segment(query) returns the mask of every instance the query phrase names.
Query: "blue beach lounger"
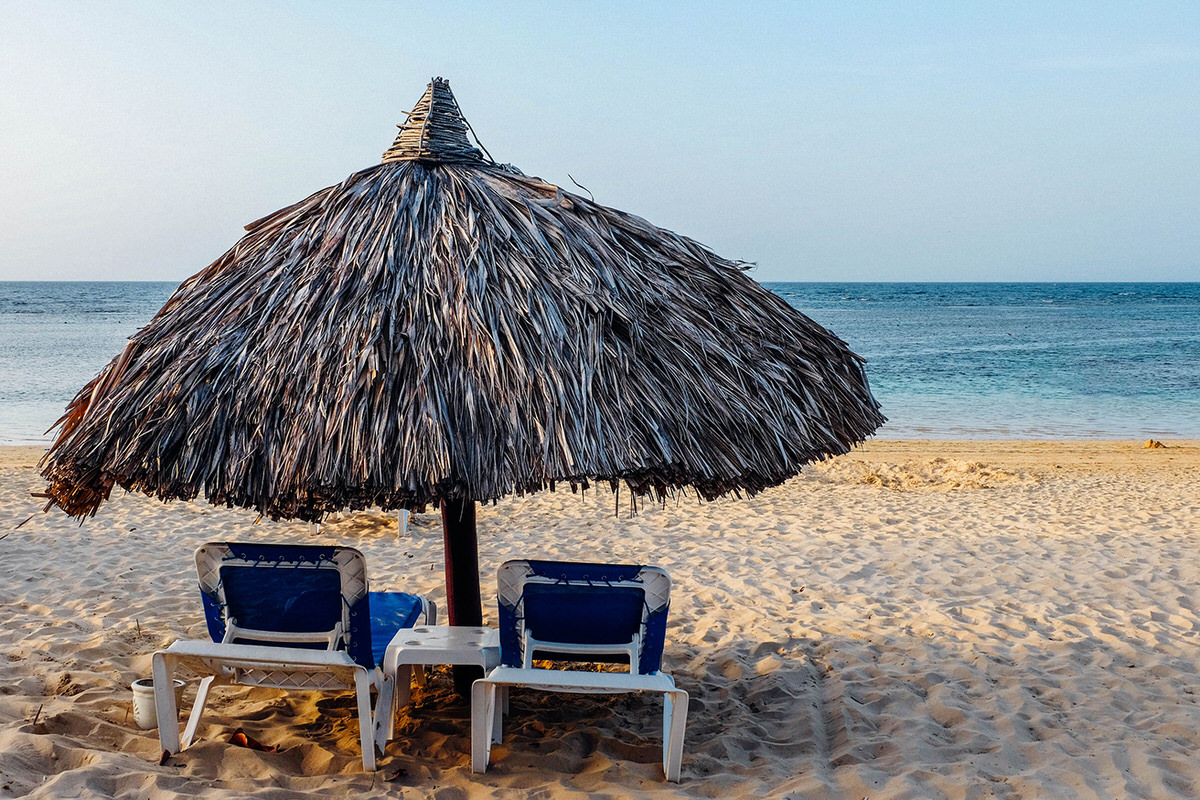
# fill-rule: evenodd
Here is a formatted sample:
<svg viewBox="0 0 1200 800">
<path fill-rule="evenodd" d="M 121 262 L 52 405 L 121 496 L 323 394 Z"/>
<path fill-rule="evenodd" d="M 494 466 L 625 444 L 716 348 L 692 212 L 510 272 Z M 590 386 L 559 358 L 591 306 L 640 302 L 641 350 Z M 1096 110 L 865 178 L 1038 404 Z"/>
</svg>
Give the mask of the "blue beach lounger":
<svg viewBox="0 0 1200 800">
<path fill-rule="evenodd" d="M 414 626 L 423 617 L 426 624 L 436 624 L 436 606 L 420 595 L 369 592 L 364 557 L 350 547 L 226 542 L 205 544 L 195 552 L 202 601 L 211 641 L 179 641 L 153 655 L 153 672 L 160 741 L 163 750 L 176 754 L 193 740 L 211 687 L 215 683 L 320 691 L 356 691 L 364 770 L 375 769 L 374 727 L 386 722 L 378 716 L 391 711 L 392 681 L 379 670 L 387 644 L 397 630 Z M 172 682 L 173 672 L 182 665 L 202 679 L 181 741 Z M 371 713 L 370 689 L 378 691 L 375 714 Z"/>
<path fill-rule="evenodd" d="M 472 686 L 472 770 L 485 773 L 489 762 L 491 744 L 502 740 L 501 726 L 509 687 L 520 686 L 549 691 L 583 693 L 660 692 L 664 695 L 663 730 L 663 767 L 667 781 L 679 780 L 688 698 L 687 692 L 676 688 L 670 675 L 660 672 L 670 591 L 670 577 L 658 567 L 521 560 L 505 562 L 498 571 L 498 588 L 501 665 Z M 587 662 L 628 661 L 629 670 L 621 673 L 535 668 L 535 653 L 538 659 Z"/>
</svg>

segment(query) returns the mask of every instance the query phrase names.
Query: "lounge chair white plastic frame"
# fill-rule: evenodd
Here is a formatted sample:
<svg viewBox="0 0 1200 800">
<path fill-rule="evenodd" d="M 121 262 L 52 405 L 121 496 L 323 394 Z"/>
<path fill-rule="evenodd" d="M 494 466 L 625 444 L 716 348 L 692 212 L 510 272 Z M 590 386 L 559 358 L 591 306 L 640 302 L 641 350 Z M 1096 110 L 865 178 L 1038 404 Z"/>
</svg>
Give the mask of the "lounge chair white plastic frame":
<svg viewBox="0 0 1200 800">
<path fill-rule="evenodd" d="M 503 664 L 472 685 L 472 771 L 479 773 L 487 771 L 492 744 L 502 741 L 502 717 L 508 710 L 508 689 L 514 686 L 557 692 L 589 693 L 656 692 L 663 693 L 663 769 L 667 781 L 679 781 L 688 699 L 687 692 L 676 687 L 671 676 L 659 670 L 671 579 L 661 568 L 618 565 L 589 565 L 518 560 L 504 563 L 498 572 L 498 598 L 500 607 Z M 567 642 L 538 639 L 525 626 L 525 589 L 532 584 L 567 586 L 585 596 L 593 589 L 598 594 L 615 587 L 640 590 L 644 594 L 641 624 L 629 632 L 629 640 L 601 642 Z M 629 658 L 630 672 L 622 673 L 534 668 L 533 663 L 535 651 L 558 658 L 588 661 L 602 655 L 625 655 Z M 615 569 L 620 577 L 614 580 L 606 571 Z"/>
<path fill-rule="evenodd" d="M 341 590 L 341 618 L 330 630 L 278 631 L 241 627 L 233 613 L 222 615 L 225 631 L 221 641 L 179 641 L 153 655 L 152 664 L 161 749 L 174 754 L 190 745 L 195 735 L 212 686 L 237 684 L 294 690 L 341 692 L 352 689 L 356 695 L 363 765 L 368 772 L 375 769 L 375 730 L 387 722 L 371 711 L 370 692 L 374 688 L 382 701 L 377 707 L 385 713 L 392 708 L 390 678 L 373 662 L 368 633 L 366 643 L 351 641 L 352 634 L 363 629 L 364 621 L 356 617 L 368 611 L 368 588 L 365 560 L 359 551 L 348 547 L 241 545 L 234 543 L 211 543 L 198 548 L 195 556 L 202 595 L 223 599 L 222 567 L 258 567 L 305 570 L 317 569 L 336 570 Z M 175 670 L 182 666 L 202 678 L 181 739 L 174 692 L 163 687 L 172 687 Z M 421 614 L 427 624 L 436 624 L 436 606 L 421 596 Z M 323 644 L 324 650 L 285 646 L 305 643 Z M 264 550 L 277 554 L 266 564 L 260 556 Z M 210 608 L 210 631 L 217 634 Z M 253 644 L 236 643 L 238 639 L 251 640 Z"/>
</svg>

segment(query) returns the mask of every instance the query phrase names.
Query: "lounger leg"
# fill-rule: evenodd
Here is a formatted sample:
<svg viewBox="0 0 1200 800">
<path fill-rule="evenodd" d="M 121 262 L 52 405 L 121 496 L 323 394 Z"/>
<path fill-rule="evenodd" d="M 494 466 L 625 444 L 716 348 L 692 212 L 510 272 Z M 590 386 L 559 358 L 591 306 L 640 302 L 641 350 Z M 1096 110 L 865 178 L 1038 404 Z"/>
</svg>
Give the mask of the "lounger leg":
<svg viewBox="0 0 1200 800">
<path fill-rule="evenodd" d="M 489 694 L 490 698 L 488 712 L 492 722 L 490 735 L 492 743 L 501 743 L 503 738 L 502 727 L 504 714 L 507 710 L 507 697 L 509 689 L 508 685 L 493 685 Z"/>
<path fill-rule="evenodd" d="M 663 764 L 665 776 L 668 781 L 679 782 L 688 702 L 687 691 L 676 689 L 664 693 L 664 717 Z"/>
<path fill-rule="evenodd" d="M 375 768 L 375 757 L 372 715 L 370 697 L 371 681 L 365 669 L 360 669 L 355 670 L 355 680 L 363 764 L 365 771 L 372 772 Z"/>
<path fill-rule="evenodd" d="M 385 753 L 387 743 L 394 734 L 394 720 L 395 716 L 394 695 L 395 681 L 385 674 L 382 679 L 376 702 L 373 718 L 373 724 L 375 744 L 380 753 Z"/>
<path fill-rule="evenodd" d="M 155 653 L 152 658 L 152 669 L 156 712 L 158 723 L 160 745 L 163 750 L 174 754 L 180 751 L 178 712 L 176 705 L 173 681 L 173 664 L 169 662 L 165 654 Z"/>
<path fill-rule="evenodd" d="M 210 688 L 216 677 L 210 675 L 201 680 L 183 735 L 182 747 L 187 748 L 194 739 L 206 703 Z"/>
<path fill-rule="evenodd" d="M 394 702 L 395 709 L 409 705 L 411 701 L 411 682 L 412 678 L 411 674 L 412 666 L 405 664 L 397 665 L 396 672 Z"/>
<path fill-rule="evenodd" d="M 426 625 L 433 626 L 437 624 L 437 606 L 434 601 L 423 598 L 423 612 Z M 424 665 L 418 665 L 413 667 L 415 671 L 414 677 L 418 685 L 425 686 L 427 682 L 427 676 L 431 668 Z M 398 705 L 408 705 L 408 699 Z"/>
<path fill-rule="evenodd" d="M 493 734 L 496 699 L 496 686 L 483 680 L 476 680 L 472 686 L 471 717 L 471 768 L 474 773 L 485 773 L 489 762 Z"/>
</svg>

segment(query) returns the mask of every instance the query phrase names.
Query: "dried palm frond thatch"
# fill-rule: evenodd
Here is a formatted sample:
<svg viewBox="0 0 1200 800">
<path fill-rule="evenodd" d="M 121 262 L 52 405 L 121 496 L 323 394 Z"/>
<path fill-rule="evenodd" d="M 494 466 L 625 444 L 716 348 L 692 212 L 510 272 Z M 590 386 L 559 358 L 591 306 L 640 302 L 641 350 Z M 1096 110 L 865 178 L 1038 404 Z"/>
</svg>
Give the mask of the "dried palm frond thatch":
<svg viewBox="0 0 1200 800">
<path fill-rule="evenodd" d="M 205 496 L 210 503 L 253 508 L 268 516 L 312 520 L 341 507 L 415 508 L 446 499 L 492 500 L 567 483 L 624 482 L 637 495 L 664 496 L 689 485 L 706 497 L 761 490 L 794 476 L 806 462 L 847 451 L 885 421 L 868 388 L 861 361 L 846 344 L 746 276 L 744 264 L 721 258 L 697 242 L 495 163 L 475 148 L 446 81 L 432 81 L 382 162 L 247 226 L 247 234 L 215 263 L 183 283 L 161 310 L 69 405 L 42 467 L 51 500 L 72 515 L 93 514 L 115 485 L 167 499 Z"/>
</svg>

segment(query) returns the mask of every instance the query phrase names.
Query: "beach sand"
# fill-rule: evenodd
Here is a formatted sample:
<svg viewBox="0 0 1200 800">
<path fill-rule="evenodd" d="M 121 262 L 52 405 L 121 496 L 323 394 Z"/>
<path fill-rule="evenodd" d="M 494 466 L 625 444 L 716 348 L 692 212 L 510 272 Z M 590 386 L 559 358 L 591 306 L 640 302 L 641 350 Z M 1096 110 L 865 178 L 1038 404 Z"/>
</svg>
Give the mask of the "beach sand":
<svg viewBox="0 0 1200 800">
<path fill-rule="evenodd" d="M 1168 441 L 1165 449 L 1144 449 L 1142 442 L 995 442 L 876 442 L 753 498 L 702 504 L 692 497 L 631 513 L 606 490 L 517 498 L 479 509 L 486 619 L 495 617 L 494 572 L 503 559 L 524 557 L 657 563 L 671 572 L 674 589 L 664 666 L 691 696 L 681 784 L 661 780 L 661 700 L 651 696 L 586 697 L 517 692 L 487 775 L 469 772 L 469 709 L 454 698 L 443 670 L 406 710 L 376 774 L 362 773 L 351 697 L 238 688 L 217 689 L 195 746 L 160 765 L 156 732 L 137 730 L 130 713 L 130 681 L 150 673 L 150 653 L 176 639 L 205 636 L 191 553 L 205 541 L 233 539 L 345 543 L 365 552 L 374 589 L 405 589 L 444 598 L 440 519 L 416 514 L 403 538 L 392 515 L 360 512 L 323 526 L 261 522 L 250 512 L 119 495 L 82 526 L 58 512 L 42 514 L 34 448 L 0 449 L 0 797 L 283 797 L 590 798 L 635 796 L 829 798 L 1195 798 L 1200 787 L 1200 443 Z M 237 727 L 280 752 L 262 753 L 226 743 Z"/>
</svg>

